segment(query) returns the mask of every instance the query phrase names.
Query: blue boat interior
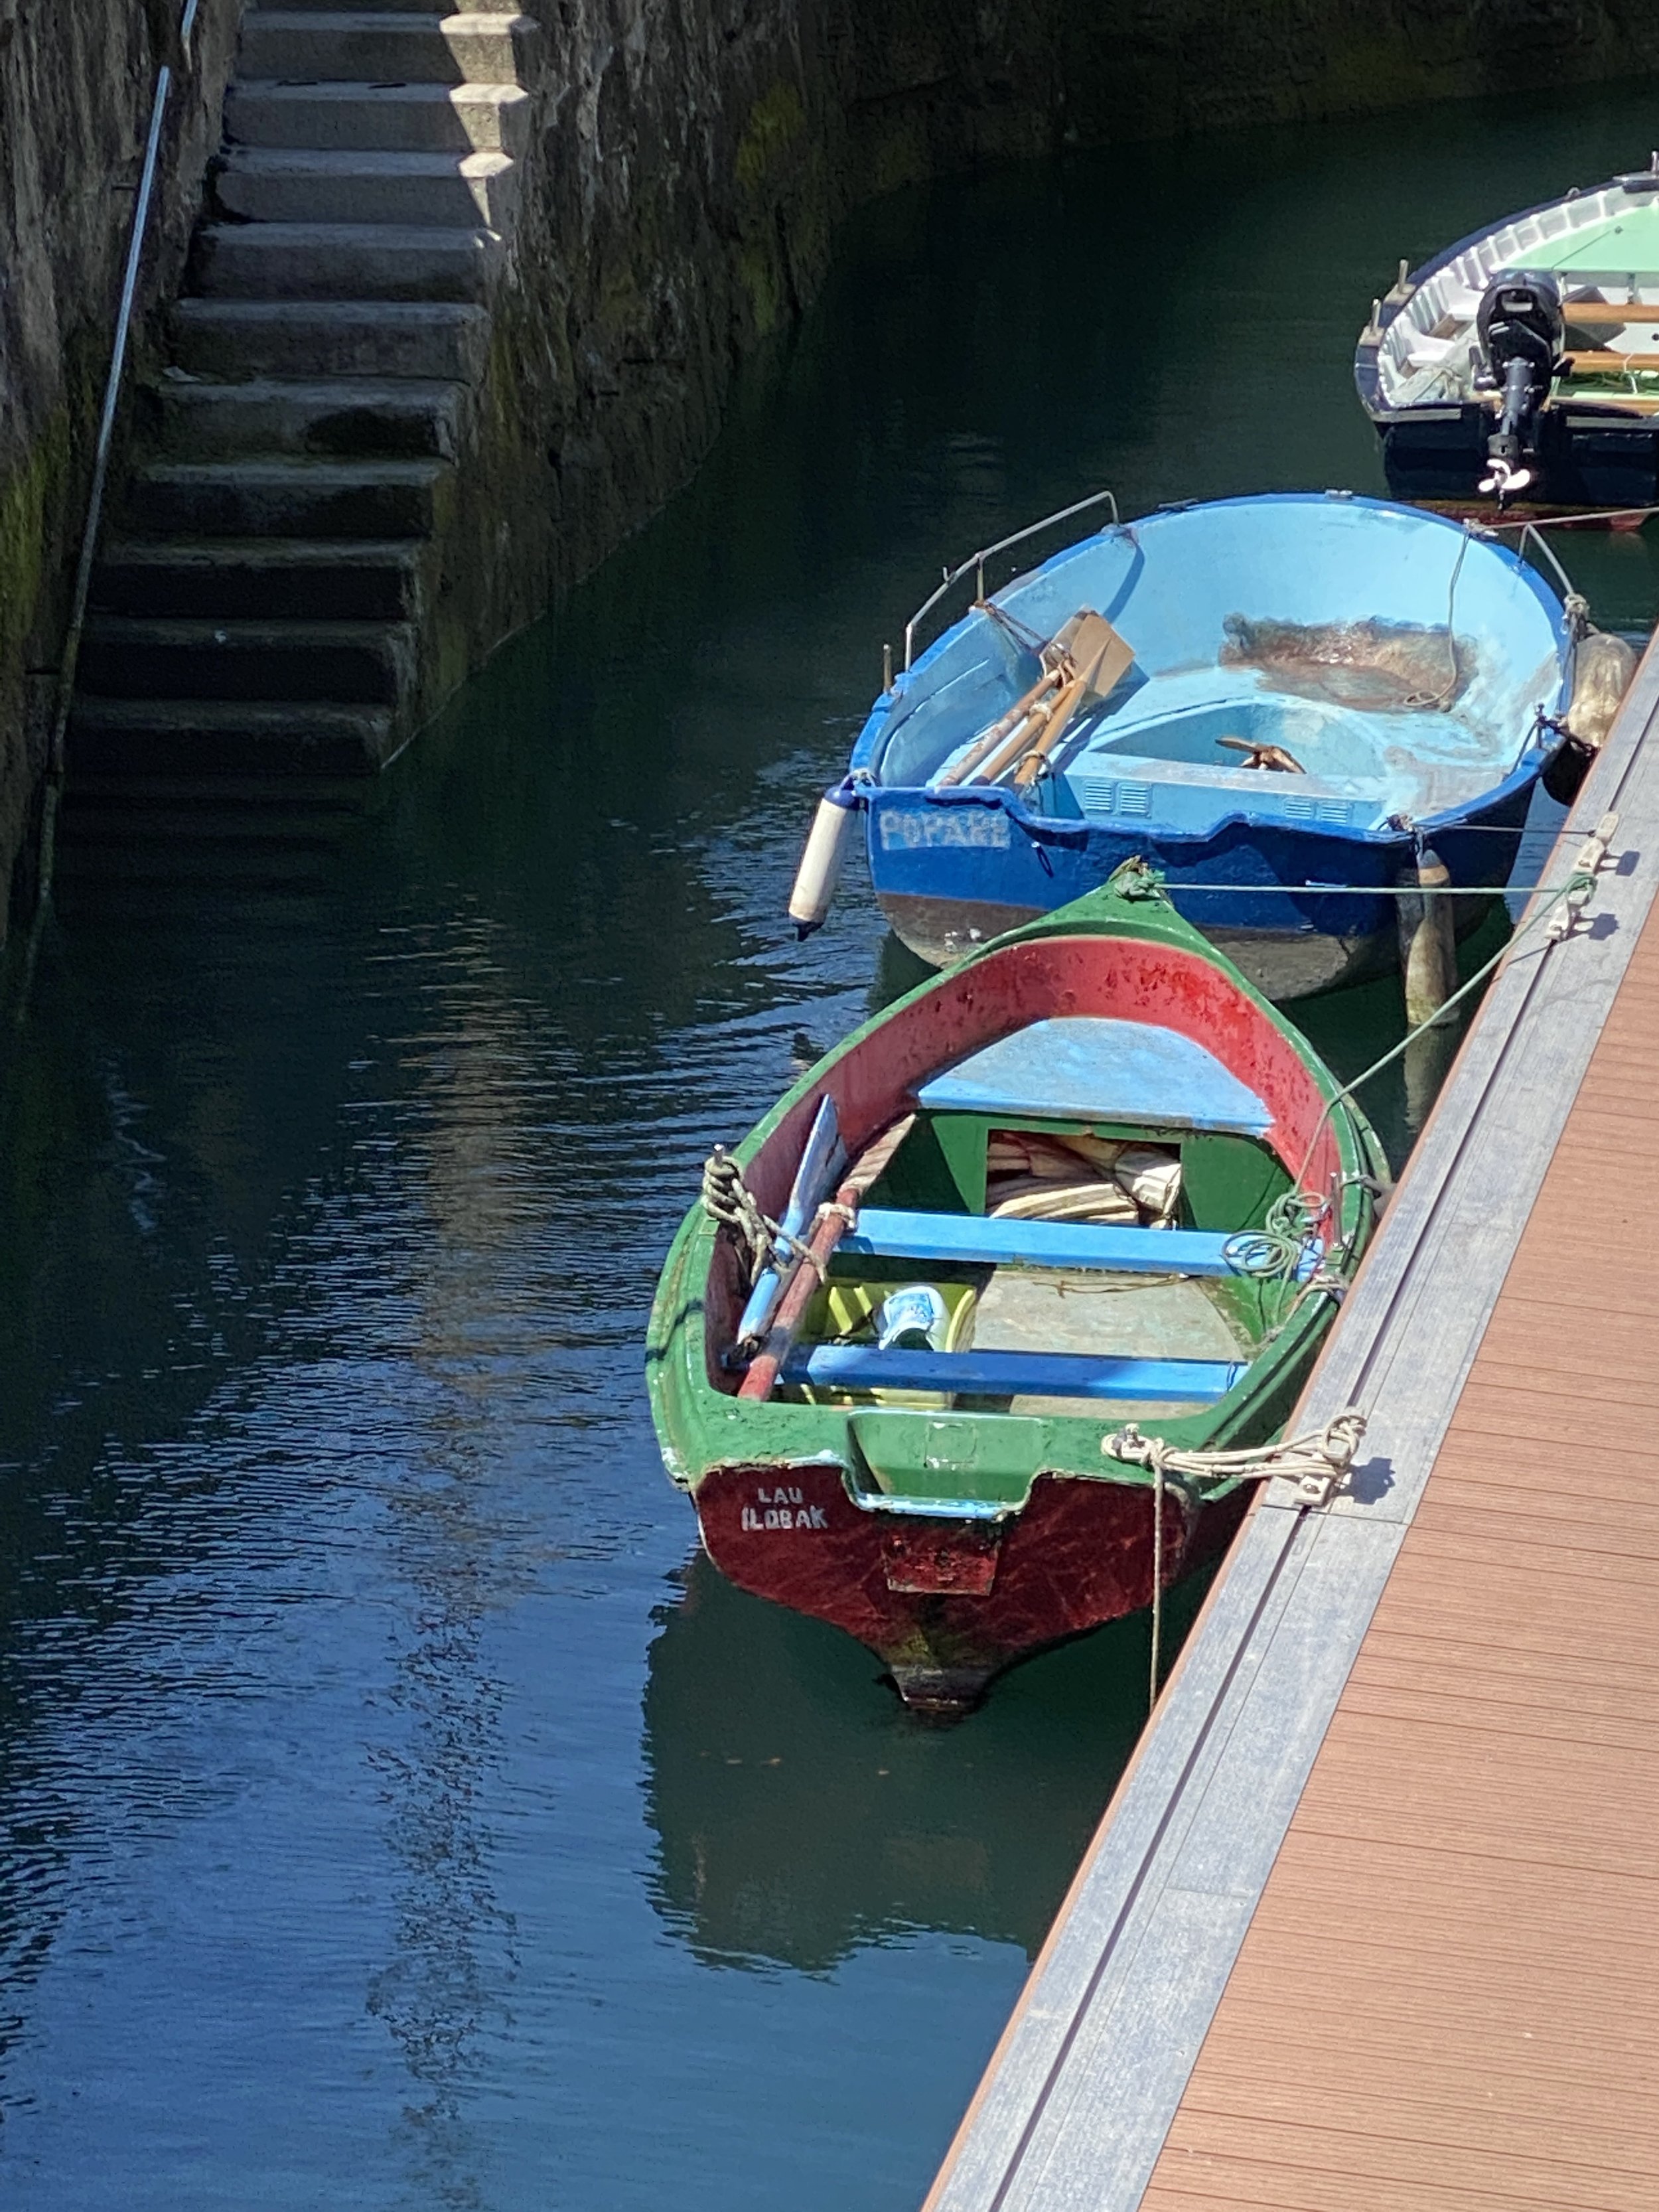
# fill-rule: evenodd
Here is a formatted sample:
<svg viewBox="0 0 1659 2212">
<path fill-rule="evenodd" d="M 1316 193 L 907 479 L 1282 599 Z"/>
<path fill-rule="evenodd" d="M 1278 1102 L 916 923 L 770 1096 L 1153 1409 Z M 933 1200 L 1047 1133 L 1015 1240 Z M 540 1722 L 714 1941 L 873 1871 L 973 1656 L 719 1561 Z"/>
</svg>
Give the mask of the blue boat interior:
<svg viewBox="0 0 1659 2212">
<path fill-rule="evenodd" d="M 1343 495 L 1255 497 L 1162 512 L 1091 537 L 994 595 L 1005 621 L 977 610 L 940 638 L 878 703 L 853 758 L 884 790 L 927 790 L 945 799 L 954 769 L 1042 674 L 1036 647 L 1084 608 L 1103 615 L 1133 651 L 1133 662 L 1105 697 L 1091 699 L 1070 720 L 1037 780 L 1007 800 L 1038 814 L 1203 838 L 1233 817 L 1364 835 L 1466 811 L 1538 760 L 1540 717 L 1564 708 L 1571 650 L 1562 607 L 1544 580 L 1505 544 L 1431 514 Z M 1250 748 L 1278 748 L 1269 766 Z"/>
<path fill-rule="evenodd" d="M 909 1131 L 844 1236 L 780 1379 L 784 1396 L 838 1403 L 947 1409 L 965 1405 L 1018 1413 L 1085 1413 L 1097 1400 L 1139 1413 L 1173 1415 L 1218 1401 L 1237 1385 L 1324 1248 L 1316 1232 L 1273 1273 L 1257 1272 L 1262 1224 L 1290 1180 L 1267 1140 L 1272 1118 L 1265 1102 L 1200 1043 L 1157 1024 L 1094 1016 L 1042 1019 L 976 1050 L 920 1084 Z M 926 1340 L 884 1330 L 887 1300 L 922 1285 L 935 1294 L 936 1328 Z"/>
</svg>

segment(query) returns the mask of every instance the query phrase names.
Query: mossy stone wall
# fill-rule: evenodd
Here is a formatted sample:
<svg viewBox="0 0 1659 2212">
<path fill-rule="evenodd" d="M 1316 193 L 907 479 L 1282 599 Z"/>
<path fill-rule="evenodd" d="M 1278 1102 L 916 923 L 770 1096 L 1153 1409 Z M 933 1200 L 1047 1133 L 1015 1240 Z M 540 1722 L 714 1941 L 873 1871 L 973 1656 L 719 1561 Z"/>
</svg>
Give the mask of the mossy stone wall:
<svg viewBox="0 0 1659 2212">
<path fill-rule="evenodd" d="M 800 312 L 825 274 L 838 222 L 854 204 L 905 184 L 1063 148 L 1164 137 L 1474 94 L 1659 70 L 1659 9 L 1645 0 L 521 0 L 543 27 L 523 216 L 443 568 L 430 698 L 597 562 L 687 477 L 712 442 L 736 364 Z"/>
<path fill-rule="evenodd" d="M 179 0 L 0 0 L 0 936 L 33 906 L 38 819 L 61 645 L 135 195 L 157 69 L 164 58 L 185 63 L 173 109 L 137 343 L 141 355 L 149 348 L 155 305 L 173 289 L 198 204 L 206 160 L 217 143 L 222 94 L 240 11 L 240 0 L 202 0 L 191 58 L 178 53 Z"/>
</svg>

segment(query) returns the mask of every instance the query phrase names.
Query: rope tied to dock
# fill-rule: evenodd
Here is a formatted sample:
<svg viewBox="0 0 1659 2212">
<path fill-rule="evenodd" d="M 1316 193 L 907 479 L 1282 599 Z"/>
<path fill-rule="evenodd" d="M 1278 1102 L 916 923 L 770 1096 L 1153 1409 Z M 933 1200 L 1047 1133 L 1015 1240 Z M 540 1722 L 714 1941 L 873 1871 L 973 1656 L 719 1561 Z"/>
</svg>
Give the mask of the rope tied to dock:
<svg viewBox="0 0 1659 2212">
<path fill-rule="evenodd" d="M 1228 1451 L 1198 1451 L 1173 1447 L 1161 1437 L 1146 1435 L 1133 1421 L 1103 1439 L 1102 1452 L 1130 1465 L 1146 1467 L 1158 1482 L 1175 1476 L 1200 1485 L 1243 1479 L 1282 1477 L 1296 1483 L 1301 1500 L 1310 1505 L 1323 1505 L 1345 1484 L 1366 1427 L 1366 1417 L 1356 1407 L 1349 1406 L 1320 1429 L 1310 1430 L 1280 1442 Z"/>
<path fill-rule="evenodd" d="M 1308 1431 L 1277 1443 L 1225 1451 L 1187 1450 L 1174 1447 L 1161 1437 L 1147 1436 L 1133 1421 L 1102 1440 L 1102 1452 L 1127 1464 L 1146 1467 L 1152 1476 L 1152 1552 L 1149 1711 L 1155 1707 L 1160 1686 L 1164 1582 L 1164 1503 L 1171 1478 L 1190 1498 L 1193 1488 L 1225 1480 L 1279 1477 L 1296 1482 L 1300 1503 L 1322 1507 L 1345 1485 L 1366 1426 L 1366 1416 L 1352 1405 L 1334 1417 L 1322 1429 Z"/>
</svg>

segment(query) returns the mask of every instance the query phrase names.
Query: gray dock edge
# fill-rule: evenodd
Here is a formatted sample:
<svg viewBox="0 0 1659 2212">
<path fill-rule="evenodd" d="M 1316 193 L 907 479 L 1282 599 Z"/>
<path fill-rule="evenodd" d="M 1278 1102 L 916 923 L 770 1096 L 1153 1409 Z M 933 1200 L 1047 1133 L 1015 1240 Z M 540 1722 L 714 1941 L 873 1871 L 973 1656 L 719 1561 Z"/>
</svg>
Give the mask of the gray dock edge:
<svg viewBox="0 0 1659 2212">
<path fill-rule="evenodd" d="M 1510 1262 L 1654 896 L 1659 810 L 1659 657 L 1656 637 L 1541 879 L 1562 883 L 1583 841 L 1608 811 L 1620 817 L 1610 857 L 1584 919 L 1558 945 L 1537 927 L 1518 941 L 1489 990 L 1291 1426 L 1311 1426 L 1357 1403 L 1370 1420 L 1351 1492 L 1310 1510 L 1283 1481 L 1267 1486 L 1237 1541 L 1078 1875 L 927 2202 L 927 2212 L 1121 2212 L 1139 2206 L 1250 1921 L 1445 1433 Z"/>
</svg>

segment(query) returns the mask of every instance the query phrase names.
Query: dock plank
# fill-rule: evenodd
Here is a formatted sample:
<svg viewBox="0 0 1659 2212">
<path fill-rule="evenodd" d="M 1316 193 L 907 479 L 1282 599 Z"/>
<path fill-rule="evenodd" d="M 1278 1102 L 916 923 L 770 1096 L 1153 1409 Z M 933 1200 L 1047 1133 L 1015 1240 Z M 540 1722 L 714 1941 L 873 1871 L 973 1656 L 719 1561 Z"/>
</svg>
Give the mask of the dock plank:
<svg viewBox="0 0 1659 2212">
<path fill-rule="evenodd" d="M 1370 1417 L 1356 1485 L 1322 1515 L 1298 1510 L 1288 1485 L 1269 1485 L 1202 1615 L 928 2201 L 929 2212 L 1194 2211 L 1434 2212 L 1651 2212 L 1659 2191 L 1659 1743 L 1650 1722 L 1659 1668 L 1659 1292 L 1643 1190 L 1659 1140 L 1659 657 L 1651 647 L 1546 879 L 1607 808 L 1620 815 L 1614 850 L 1635 858 L 1598 882 L 1595 926 L 1551 947 L 1527 939 L 1499 970 L 1295 1419 L 1307 1426 L 1356 1401 Z"/>
</svg>

